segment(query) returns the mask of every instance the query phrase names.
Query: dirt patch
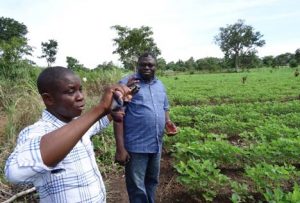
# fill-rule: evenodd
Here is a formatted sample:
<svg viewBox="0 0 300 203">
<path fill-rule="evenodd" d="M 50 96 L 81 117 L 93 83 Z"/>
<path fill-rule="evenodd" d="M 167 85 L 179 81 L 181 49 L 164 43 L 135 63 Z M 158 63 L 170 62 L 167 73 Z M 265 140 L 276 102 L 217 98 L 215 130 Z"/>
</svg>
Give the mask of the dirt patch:
<svg viewBox="0 0 300 203">
<path fill-rule="evenodd" d="M 3 143 L 4 141 L 5 126 L 7 122 L 7 119 L 3 113 L 2 114 L 0 110 L 0 143 Z"/>
<path fill-rule="evenodd" d="M 123 171 L 119 172 L 121 173 L 115 174 L 110 174 L 108 175 L 108 179 L 105 180 L 106 189 L 107 193 L 107 203 L 129 203 L 126 187 L 125 180 L 125 176 Z"/>
</svg>

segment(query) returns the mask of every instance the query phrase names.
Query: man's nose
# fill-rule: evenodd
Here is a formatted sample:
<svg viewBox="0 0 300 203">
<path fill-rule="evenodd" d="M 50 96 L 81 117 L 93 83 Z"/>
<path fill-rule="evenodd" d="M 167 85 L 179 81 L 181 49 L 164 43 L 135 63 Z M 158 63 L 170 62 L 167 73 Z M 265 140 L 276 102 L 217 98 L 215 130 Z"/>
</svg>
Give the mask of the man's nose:
<svg viewBox="0 0 300 203">
<path fill-rule="evenodd" d="M 76 95 L 76 99 L 79 100 L 80 100 L 84 99 L 84 95 L 83 92 L 79 91 L 77 91 Z"/>
</svg>

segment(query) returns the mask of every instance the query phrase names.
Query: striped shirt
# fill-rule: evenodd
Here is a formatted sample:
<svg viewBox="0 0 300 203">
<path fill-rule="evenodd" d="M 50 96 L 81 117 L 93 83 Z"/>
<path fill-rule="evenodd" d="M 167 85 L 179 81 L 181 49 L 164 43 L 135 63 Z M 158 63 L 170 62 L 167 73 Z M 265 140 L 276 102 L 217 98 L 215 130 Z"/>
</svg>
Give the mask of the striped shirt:
<svg viewBox="0 0 300 203">
<path fill-rule="evenodd" d="M 109 125 L 109 121 L 106 116 L 94 124 L 85 134 L 66 157 L 54 167 L 49 167 L 44 164 L 41 157 L 40 148 L 40 142 L 42 136 L 59 128 L 66 124 L 58 119 L 47 111 L 45 109 L 42 114 L 42 118 L 34 124 L 23 129 L 20 133 L 18 138 L 16 147 L 6 162 L 5 169 L 5 175 L 8 181 L 15 183 L 33 183 L 39 193 L 40 202 L 54 203 L 71 202 L 69 203 L 82 202 L 106 202 L 106 193 L 104 184 L 95 159 L 91 137 L 96 134 Z"/>
</svg>

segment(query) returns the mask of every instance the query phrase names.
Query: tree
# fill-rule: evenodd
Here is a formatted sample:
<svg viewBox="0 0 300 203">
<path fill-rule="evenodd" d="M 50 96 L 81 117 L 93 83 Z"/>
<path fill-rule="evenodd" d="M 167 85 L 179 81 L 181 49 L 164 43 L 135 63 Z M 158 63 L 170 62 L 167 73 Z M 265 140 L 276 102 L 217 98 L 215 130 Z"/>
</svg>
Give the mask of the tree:
<svg viewBox="0 0 300 203">
<path fill-rule="evenodd" d="M 134 28 L 132 29 L 118 25 L 110 27 L 117 31 L 118 37 L 113 39 L 114 43 L 117 47 L 113 54 L 120 54 L 120 60 L 123 64 L 125 69 L 131 69 L 135 68 L 135 64 L 138 56 L 144 52 L 150 52 L 156 57 L 160 55 L 161 53 L 154 41 L 152 37 L 153 33 L 150 27 L 146 26 L 142 26 L 139 28 Z"/>
<path fill-rule="evenodd" d="M 42 49 L 42 51 L 43 55 L 39 58 L 46 58 L 48 66 L 48 67 L 53 63 L 54 63 L 56 59 L 57 49 L 58 44 L 56 40 L 50 39 L 49 42 L 43 42 L 41 43 Z"/>
<path fill-rule="evenodd" d="M 293 59 L 294 59 L 294 55 L 291 53 L 287 53 L 289 52 L 282 54 L 281 54 L 275 57 L 274 62 L 276 66 L 288 66 L 290 61 Z"/>
<path fill-rule="evenodd" d="M 80 64 L 78 60 L 75 58 L 68 56 L 66 57 L 67 67 L 67 68 L 72 70 L 74 71 L 78 71 L 80 69 L 86 69 L 83 64 Z"/>
<path fill-rule="evenodd" d="M 161 70 L 165 70 L 166 68 L 166 64 L 167 64 L 164 58 L 160 57 L 161 58 L 157 58 L 157 67 Z"/>
<path fill-rule="evenodd" d="M 32 50 L 32 46 L 31 48 L 27 43 L 27 38 L 24 36 L 28 33 L 27 28 L 24 24 L 10 18 L 0 17 L 0 56 L 1 60 L 7 64 L 10 64 L 15 62 L 20 59 L 24 55 L 30 55 Z"/>
<path fill-rule="evenodd" d="M 204 58 L 196 60 L 196 67 L 195 69 L 199 71 L 203 70 L 207 70 L 211 72 L 216 71 L 221 69 L 222 67 L 221 65 L 223 61 L 221 61 L 223 60 L 215 57 L 207 57 L 205 58 Z"/>
<path fill-rule="evenodd" d="M 172 61 L 166 64 L 166 68 L 164 69 L 169 70 L 174 70 L 172 71 L 176 70 L 176 64 Z"/>
<path fill-rule="evenodd" d="M 96 68 L 94 69 L 105 70 L 111 70 L 115 68 L 117 68 L 117 66 L 112 63 L 114 62 L 110 61 L 108 62 L 103 62 L 102 64 L 98 64 Z"/>
<path fill-rule="evenodd" d="M 185 66 L 187 70 L 194 70 L 196 66 L 196 63 L 193 57 L 191 57 L 185 62 Z"/>
<path fill-rule="evenodd" d="M 271 54 L 270 56 L 266 56 L 262 58 L 263 65 L 268 67 L 272 67 L 274 63 L 274 58 Z"/>
<path fill-rule="evenodd" d="M 300 49 L 297 49 L 295 52 L 295 59 L 299 65 L 300 63 Z"/>
<path fill-rule="evenodd" d="M 4 64 L 10 65 L 14 63 L 15 63 L 21 59 L 23 55 L 31 55 L 32 47 L 31 48 L 28 44 L 27 46 L 27 40 L 23 38 L 13 37 L 7 41 L 1 40 L 0 41 L 0 59 L 2 63 L 1 62 L 2 66 Z"/>
<path fill-rule="evenodd" d="M 26 25 L 15 20 L 10 18 L 0 17 L 0 40 L 8 41 L 14 37 L 18 38 L 22 38 L 26 39 L 25 36 L 28 33 Z"/>
<path fill-rule="evenodd" d="M 27 44 L 27 39 L 25 35 L 28 33 L 27 28 L 24 24 L 10 18 L 0 17 L 0 75 L 6 77 L 10 77 L 12 72 L 16 71 L 12 69 L 15 69 L 19 67 L 17 64 L 19 63 L 24 55 L 31 55 L 32 47 Z"/>
<path fill-rule="evenodd" d="M 257 56 L 255 52 L 247 52 L 249 53 L 240 55 L 240 62 L 241 66 L 243 69 L 258 68 L 262 66 L 263 64 L 262 60 Z"/>
<path fill-rule="evenodd" d="M 180 59 L 175 63 L 176 67 L 175 71 L 186 71 L 186 69 L 185 64 L 183 60 Z"/>
<path fill-rule="evenodd" d="M 238 20 L 238 22 L 232 25 L 227 25 L 227 27 L 221 27 L 220 32 L 215 38 L 215 43 L 220 46 L 220 49 L 224 52 L 225 56 L 234 60 L 234 64 L 237 71 L 238 71 L 240 64 L 240 55 L 246 55 L 256 53 L 255 47 L 262 47 L 266 42 L 260 38 L 264 37 L 259 32 L 255 32 L 252 26 L 246 25 L 244 24 L 244 20 Z"/>
</svg>

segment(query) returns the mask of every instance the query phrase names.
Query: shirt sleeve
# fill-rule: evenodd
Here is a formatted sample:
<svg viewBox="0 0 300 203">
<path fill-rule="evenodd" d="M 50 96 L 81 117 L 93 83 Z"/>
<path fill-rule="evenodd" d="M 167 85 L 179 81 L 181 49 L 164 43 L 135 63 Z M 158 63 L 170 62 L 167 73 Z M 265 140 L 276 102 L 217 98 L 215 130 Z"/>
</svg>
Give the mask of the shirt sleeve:
<svg viewBox="0 0 300 203">
<path fill-rule="evenodd" d="M 106 116 L 102 118 L 91 127 L 87 132 L 87 133 L 89 136 L 90 137 L 91 137 L 101 132 L 106 128 L 109 126 L 110 122 L 107 116 Z"/>
<path fill-rule="evenodd" d="M 169 104 L 168 99 L 166 94 L 165 96 L 164 105 L 164 109 L 165 111 L 169 111 Z"/>
<path fill-rule="evenodd" d="M 52 170 L 61 168 L 60 164 L 54 167 L 49 167 L 44 164 L 41 155 L 40 150 L 40 146 L 41 136 L 34 136 L 34 137 L 27 139 L 23 142 L 18 143 L 12 154 L 8 158 L 5 165 L 5 176 L 7 180 L 13 183 L 32 183 L 37 181 L 41 174 L 45 173 Z M 22 134 L 19 135 L 22 136 Z"/>
<path fill-rule="evenodd" d="M 165 111 L 169 111 L 169 109 L 170 107 L 168 98 L 166 90 L 164 86 L 163 85 L 162 83 L 163 89 L 165 94 L 164 105 L 164 109 Z"/>
</svg>

